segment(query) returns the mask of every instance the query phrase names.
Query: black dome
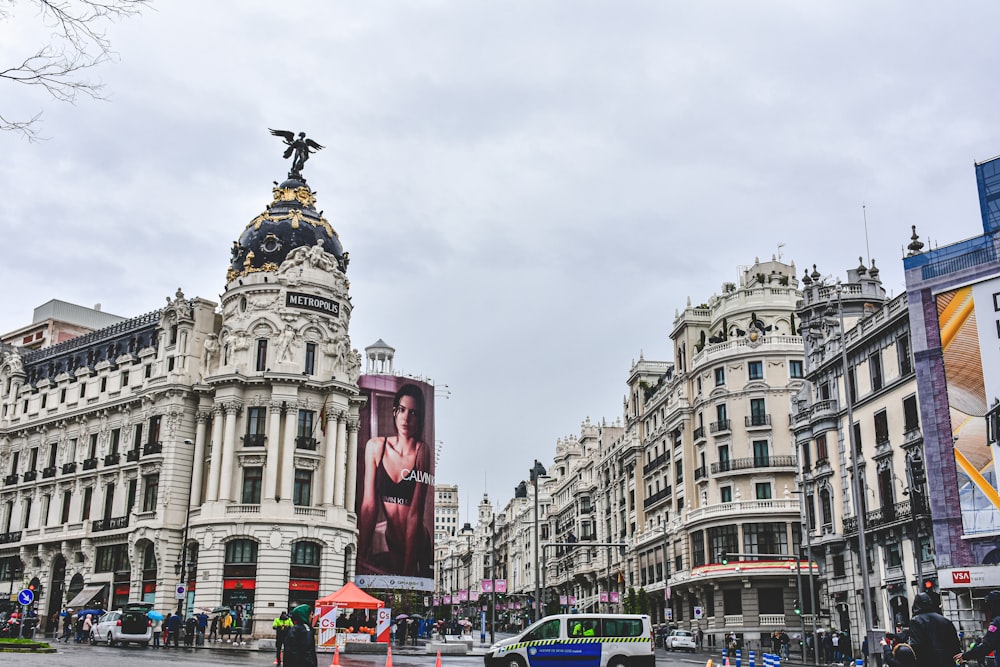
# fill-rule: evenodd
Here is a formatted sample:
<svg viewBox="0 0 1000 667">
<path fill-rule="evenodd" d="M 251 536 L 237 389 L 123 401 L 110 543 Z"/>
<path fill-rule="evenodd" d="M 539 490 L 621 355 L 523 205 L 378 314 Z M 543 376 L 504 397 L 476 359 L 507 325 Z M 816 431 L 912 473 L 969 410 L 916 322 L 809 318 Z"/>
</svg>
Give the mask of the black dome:
<svg viewBox="0 0 1000 667">
<path fill-rule="evenodd" d="M 276 272 L 291 251 L 302 246 L 313 247 L 322 239 L 324 251 L 336 257 L 340 271 L 346 271 L 345 253 L 336 232 L 325 218 L 315 208 L 316 198 L 304 180 L 291 178 L 273 188 L 274 199 L 265 211 L 250 222 L 233 246 L 231 264 L 227 277 L 227 282 L 249 273 L 264 271 Z"/>
</svg>

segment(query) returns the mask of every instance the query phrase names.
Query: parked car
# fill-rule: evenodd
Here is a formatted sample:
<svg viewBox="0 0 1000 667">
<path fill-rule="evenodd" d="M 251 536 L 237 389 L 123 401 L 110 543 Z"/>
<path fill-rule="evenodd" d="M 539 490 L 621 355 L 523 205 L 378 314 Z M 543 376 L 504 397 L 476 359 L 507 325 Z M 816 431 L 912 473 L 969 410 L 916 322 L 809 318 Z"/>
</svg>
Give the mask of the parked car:
<svg viewBox="0 0 1000 667">
<path fill-rule="evenodd" d="M 90 644 L 94 645 L 100 642 L 106 642 L 110 646 L 119 645 L 123 646 L 132 643 L 148 646 L 152 639 L 152 624 L 147 615 L 153 605 L 148 603 L 128 603 L 120 610 L 105 612 L 92 627 L 90 637 Z"/>
<path fill-rule="evenodd" d="M 687 650 L 693 652 L 696 650 L 696 642 L 694 634 L 690 631 L 684 630 L 674 630 L 666 637 L 665 644 L 665 648 L 670 651 L 677 650 Z"/>
</svg>

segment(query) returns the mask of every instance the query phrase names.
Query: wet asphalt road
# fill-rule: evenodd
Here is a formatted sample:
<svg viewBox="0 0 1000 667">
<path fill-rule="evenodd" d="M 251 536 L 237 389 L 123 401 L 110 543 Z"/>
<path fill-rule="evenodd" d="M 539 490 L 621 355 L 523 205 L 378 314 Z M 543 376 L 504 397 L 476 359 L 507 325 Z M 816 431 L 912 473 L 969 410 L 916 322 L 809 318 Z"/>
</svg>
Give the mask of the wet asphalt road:
<svg viewBox="0 0 1000 667">
<path fill-rule="evenodd" d="M 269 651 L 221 649 L 166 649 L 160 648 L 92 646 L 60 643 L 55 645 L 58 650 L 53 654 L 0 654 L 0 665 L 16 665 L 20 667 L 137 667 L 149 665 L 164 667 L 168 665 L 191 667 L 236 666 L 245 667 L 273 667 L 274 655 Z M 657 665 L 683 667 L 704 666 L 708 657 L 704 654 L 667 653 L 657 648 Z M 416 655 L 393 652 L 392 667 L 434 667 L 435 656 L 422 654 Z M 385 656 L 348 656 L 340 655 L 341 667 L 385 667 Z M 482 655 L 442 656 L 443 667 L 483 667 Z M 333 655 L 318 654 L 318 667 L 330 667 Z"/>
</svg>

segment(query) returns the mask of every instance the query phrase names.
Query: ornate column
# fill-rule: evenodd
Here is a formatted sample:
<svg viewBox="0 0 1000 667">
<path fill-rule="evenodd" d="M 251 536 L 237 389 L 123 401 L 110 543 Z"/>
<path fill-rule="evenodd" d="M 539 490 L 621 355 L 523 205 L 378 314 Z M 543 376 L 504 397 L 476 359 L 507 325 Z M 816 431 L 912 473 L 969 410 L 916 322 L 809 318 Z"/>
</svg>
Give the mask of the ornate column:
<svg viewBox="0 0 1000 667">
<path fill-rule="evenodd" d="M 221 467 L 220 471 L 219 500 L 224 501 L 232 500 L 231 495 L 233 476 L 236 472 L 233 464 L 236 445 L 236 427 L 237 417 L 242 407 L 241 403 L 237 401 L 228 401 L 223 406 L 225 413 L 224 436 Z"/>
<path fill-rule="evenodd" d="M 347 452 L 348 448 L 347 437 L 347 414 L 344 412 L 340 412 L 337 417 L 335 463 L 335 489 L 334 504 L 338 507 L 344 507 L 346 500 L 347 476 Z"/>
<path fill-rule="evenodd" d="M 281 453 L 280 496 L 282 500 L 291 502 L 293 492 L 295 441 L 297 429 L 297 410 L 295 406 L 291 406 L 287 409 L 285 423 L 284 438 L 281 444 Z"/>
<path fill-rule="evenodd" d="M 206 494 L 206 501 L 217 501 L 219 497 L 219 490 L 223 444 L 222 440 L 223 434 L 223 418 L 225 412 L 221 404 L 215 404 L 212 408 L 213 419 L 211 460 L 209 470 L 208 488 Z"/>
<path fill-rule="evenodd" d="M 200 411 L 195 414 L 197 419 L 192 472 L 190 507 L 199 507 L 202 502 L 202 489 L 205 465 L 204 460 L 205 456 L 207 423 L 211 416 L 211 412 Z"/>
<path fill-rule="evenodd" d="M 267 453 L 264 471 L 264 486 L 262 499 L 273 500 L 278 494 L 278 482 L 280 462 L 280 429 L 282 410 L 281 401 L 271 401 L 269 407 L 270 419 L 268 424 Z"/>
<path fill-rule="evenodd" d="M 358 450 L 358 436 L 359 424 L 357 418 L 353 418 L 348 421 L 347 427 L 348 431 L 347 464 L 347 471 L 346 508 L 350 511 L 354 511 L 356 506 L 356 493 Z"/>
<path fill-rule="evenodd" d="M 336 480 L 336 474 L 338 469 L 336 466 L 338 447 L 339 426 L 340 414 L 329 411 L 325 415 L 324 434 L 324 449 L 322 489 L 323 489 L 322 504 L 328 506 L 334 504 L 335 489 L 339 490 L 342 485 L 343 480 Z"/>
</svg>

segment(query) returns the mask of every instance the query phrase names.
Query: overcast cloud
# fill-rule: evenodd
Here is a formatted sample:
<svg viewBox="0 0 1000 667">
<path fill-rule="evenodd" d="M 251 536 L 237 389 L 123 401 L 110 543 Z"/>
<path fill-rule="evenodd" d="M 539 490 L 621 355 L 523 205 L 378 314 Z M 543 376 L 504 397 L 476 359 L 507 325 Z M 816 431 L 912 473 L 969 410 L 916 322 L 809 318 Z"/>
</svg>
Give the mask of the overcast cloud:
<svg viewBox="0 0 1000 667">
<path fill-rule="evenodd" d="M 994 2 L 649 2 L 527 1 L 203 2 L 175 0 L 108 30 L 119 59 L 95 72 L 106 83 L 109 102 L 54 103 L 33 90 L 0 82 L 0 114 L 25 117 L 44 109 L 42 133 L 49 140 L 32 144 L 13 133 L 0 134 L 0 228 L 5 234 L 3 332 L 29 323 L 34 307 L 54 297 L 131 317 L 160 307 L 176 289 L 218 301 L 233 241 L 270 200 L 272 183 L 289 169 L 267 127 L 306 132 L 327 148 L 310 160 L 304 173 L 351 256 L 352 342 L 359 350 L 381 338 L 396 348 L 396 368 L 449 386 L 451 398 L 438 401 L 439 483 L 460 483 L 464 522 L 485 492 L 502 505 L 537 458 L 549 465 L 558 437 L 578 433 L 581 420 L 618 419 L 632 359 L 672 359 L 668 336 L 676 309 L 706 301 L 743 266 L 780 252 L 802 273 L 808 265 L 839 276 L 871 252 L 891 293 L 903 292 L 901 260 L 913 223 L 925 242 L 946 244 L 981 233 L 973 163 L 1000 154 L 999 5 Z M 24 0 L 10 20 L 0 23 L 0 69 L 19 59 L 45 36 Z M 862 204 L 867 206 L 867 249 Z"/>
</svg>

